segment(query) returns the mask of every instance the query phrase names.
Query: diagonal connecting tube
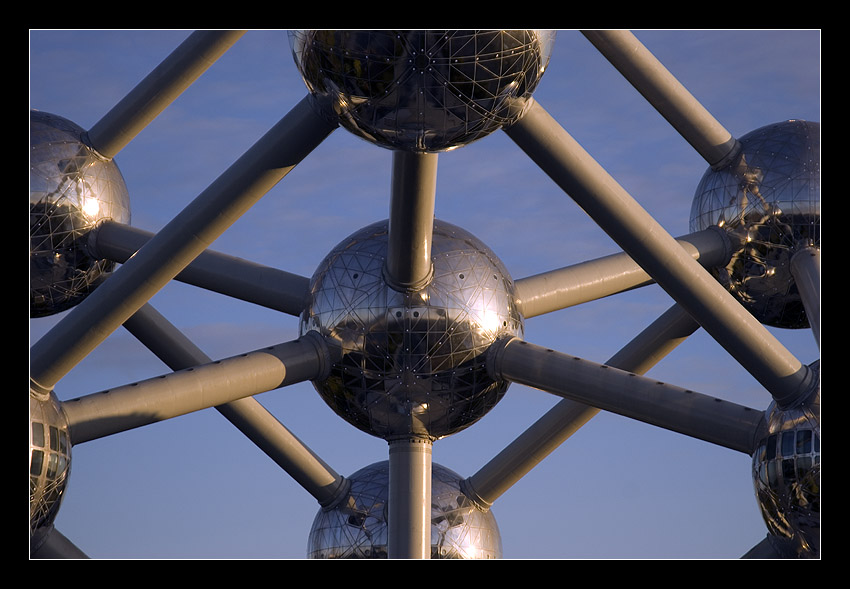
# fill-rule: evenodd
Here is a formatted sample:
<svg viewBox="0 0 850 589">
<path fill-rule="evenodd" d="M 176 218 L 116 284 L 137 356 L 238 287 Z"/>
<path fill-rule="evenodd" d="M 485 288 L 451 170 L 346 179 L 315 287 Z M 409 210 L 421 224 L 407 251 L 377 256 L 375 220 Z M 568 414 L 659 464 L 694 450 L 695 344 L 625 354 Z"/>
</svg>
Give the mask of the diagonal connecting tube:
<svg viewBox="0 0 850 589">
<path fill-rule="evenodd" d="M 348 481 L 338 474 L 315 454 L 253 397 L 245 397 L 214 407 L 219 412 L 316 499 L 323 506 L 333 505 L 348 488 Z M 210 359 L 175 327 L 147 303 L 125 323 L 125 328 L 174 371 L 210 363 Z M 320 338 L 314 338 L 310 343 L 315 345 L 320 365 L 326 367 L 324 344 Z"/>
<path fill-rule="evenodd" d="M 723 347 L 766 388 L 780 406 L 791 404 L 811 391 L 816 384 L 815 375 L 788 351 L 665 231 L 657 221 L 634 200 L 538 103 L 534 101 L 521 120 L 505 130 L 507 134 L 628 254 Z"/>
<path fill-rule="evenodd" d="M 601 409 L 565 397 L 473 475 L 463 481 L 461 487 L 466 495 L 482 508 L 489 508 L 493 502 L 596 415 Z M 674 349 L 697 329 L 698 325 L 678 305 L 674 305 L 609 360 L 608 365 L 642 375 Z"/>
<path fill-rule="evenodd" d="M 71 442 L 77 444 L 203 409 L 217 406 L 294 383 L 321 378 L 325 369 L 326 359 L 318 338 L 307 337 L 197 366 L 62 402 L 62 407 L 69 421 Z"/>
<path fill-rule="evenodd" d="M 309 96 L 305 98 L 210 186 L 153 237 L 138 253 L 117 269 L 113 275 L 76 307 L 31 348 L 31 386 L 38 390 L 51 390 L 61 378 L 172 279 L 327 137 L 334 128 L 314 111 Z"/>
</svg>

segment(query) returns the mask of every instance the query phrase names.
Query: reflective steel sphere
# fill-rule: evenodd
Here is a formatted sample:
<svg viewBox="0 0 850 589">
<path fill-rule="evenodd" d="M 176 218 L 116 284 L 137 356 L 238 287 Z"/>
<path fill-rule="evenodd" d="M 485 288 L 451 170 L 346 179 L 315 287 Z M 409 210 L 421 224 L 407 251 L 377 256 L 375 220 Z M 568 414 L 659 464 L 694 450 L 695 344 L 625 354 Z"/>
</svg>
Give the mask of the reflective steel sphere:
<svg viewBox="0 0 850 589">
<path fill-rule="evenodd" d="M 820 463 L 820 392 L 818 388 L 815 396 L 802 405 L 782 411 L 773 403 L 768 410 L 768 435 L 759 445 L 753 456 L 753 479 L 759 505 L 769 531 L 772 544 L 783 553 L 792 557 L 806 558 L 819 557 L 820 519 L 819 515 Z"/>
<path fill-rule="evenodd" d="M 363 468 L 350 477 L 351 486 L 348 498 L 333 508 L 319 511 L 315 518 L 308 540 L 308 557 L 319 559 L 344 558 L 387 558 L 387 511 L 389 463 L 384 461 Z M 431 559 L 496 559 L 502 556 L 501 536 L 492 511 L 483 511 L 472 504 L 460 490 L 461 478 L 454 472 L 437 464 L 432 464 L 432 482 Z"/>
<path fill-rule="evenodd" d="M 33 110 L 30 114 L 31 155 L 30 232 L 31 243 L 30 258 L 30 317 L 41 317 L 61 312 L 77 304 L 101 282 L 115 266 L 113 262 L 93 259 L 86 251 L 86 241 L 91 231 L 100 220 L 109 219 L 128 224 L 130 217 L 128 192 L 122 175 L 114 162 L 102 158 L 83 141 L 84 130 L 67 119 L 51 114 Z"/>
<path fill-rule="evenodd" d="M 58 512 L 65 490 L 70 469 L 71 447 L 68 430 L 68 423 L 53 392 L 44 395 L 30 393 L 30 521 L 31 549 L 36 550 L 44 540 Z"/>
<path fill-rule="evenodd" d="M 490 31 L 389 31 L 316 30 L 290 32 L 290 39 L 296 63 L 309 89 L 320 102 L 337 114 L 339 123 L 354 134 L 388 148 L 418 151 L 445 151 L 470 143 L 518 119 L 548 64 L 554 32 L 538 30 Z"/>
<path fill-rule="evenodd" d="M 763 127 L 740 138 L 741 150 L 731 163 L 720 169 L 709 169 L 700 181 L 691 209 L 690 231 L 699 231 L 713 225 L 722 226 L 739 238 L 743 245 L 725 268 L 713 270 L 716 276 L 750 312 L 766 325 L 788 328 L 810 327 L 801 299 L 790 270 L 790 260 L 795 252 L 806 246 L 820 247 L 820 124 L 811 122 L 792 120 Z"/>
<path fill-rule="evenodd" d="M 314 383 L 322 398 L 343 418 L 367 433 L 384 438 L 408 433 L 438 438 L 457 432 L 478 420 L 502 398 L 509 383 L 489 378 L 484 361 L 490 344 L 504 336 L 522 336 L 522 320 L 516 305 L 513 280 L 496 256 L 474 236 L 455 226 L 435 220 L 432 246 L 433 280 L 419 292 L 398 292 L 387 285 L 383 275 L 387 245 L 387 220 L 361 229 L 342 242 L 324 259 L 312 278 L 308 304 L 301 318 L 301 334 L 316 330 L 339 355 L 326 381 Z"/>
</svg>

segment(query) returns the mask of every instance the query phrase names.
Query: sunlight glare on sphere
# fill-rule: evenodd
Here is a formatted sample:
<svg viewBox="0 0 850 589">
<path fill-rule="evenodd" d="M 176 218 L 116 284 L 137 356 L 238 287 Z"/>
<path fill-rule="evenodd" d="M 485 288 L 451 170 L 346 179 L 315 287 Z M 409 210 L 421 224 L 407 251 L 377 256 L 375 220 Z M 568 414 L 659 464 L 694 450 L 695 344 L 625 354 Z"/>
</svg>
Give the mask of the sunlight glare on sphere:
<svg viewBox="0 0 850 589">
<path fill-rule="evenodd" d="M 94 259 L 88 254 L 86 244 L 89 234 L 101 220 L 109 219 L 126 224 L 130 219 L 129 195 L 122 174 L 113 161 L 104 159 L 84 142 L 85 129 L 62 117 L 32 109 L 30 116 L 31 153 L 30 200 L 30 317 L 48 316 L 74 307 L 105 279 L 114 267 L 114 262 Z"/>
<path fill-rule="evenodd" d="M 322 262 L 312 278 L 308 304 L 301 318 L 301 335 L 314 330 L 340 355 L 326 381 L 314 383 L 322 398 L 343 418 L 365 432 L 382 438 L 410 434 L 438 438 L 457 432 L 478 420 L 502 398 L 509 383 L 491 379 L 485 365 L 489 345 L 503 337 L 522 336 L 523 324 L 516 303 L 513 280 L 495 254 L 475 237 L 459 227 L 435 219 L 432 246 L 433 280 L 419 292 L 399 292 L 387 285 L 383 273 L 388 241 L 388 221 L 379 222 L 360 230 L 339 244 Z"/>
<path fill-rule="evenodd" d="M 296 64 L 308 88 L 323 106 L 337 115 L 337 123 L 357 135 L 384 147 L 421 152 L 448 151 L 483 137 L 520 118 L 547 65 L 555 35 L 553 31 L 533 30 L 494 31 L 403 31 L 304 30 L 289 32 Z"/>
</svg>

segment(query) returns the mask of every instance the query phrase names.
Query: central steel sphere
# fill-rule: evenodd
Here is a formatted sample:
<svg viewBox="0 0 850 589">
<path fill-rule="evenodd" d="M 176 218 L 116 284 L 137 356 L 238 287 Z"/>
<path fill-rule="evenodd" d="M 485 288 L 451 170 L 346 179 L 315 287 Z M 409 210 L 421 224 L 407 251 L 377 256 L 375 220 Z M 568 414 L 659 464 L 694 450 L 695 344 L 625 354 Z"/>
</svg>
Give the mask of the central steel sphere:
<svg viewBox="0 0 850 589">
<path fill-rule="evenodd" d="M 392 31 L 315 30 L 289 32 L 296 64 L 307 86 L 313 95 L 338 117 L 337 123 L 357 135 L 384 147 L 416 151 L 445 151 L 467 144 L 517 120 L 521 116 L 549 61 L 554 32 L 537 30 L 453 31 Z"/>
<path fill-rule="evenodd" d="M 301 335 L 314 330 L 338 353 L 327 380 L 314 383 L 321 396 L 339 415 L 363 431 L 382 438 L 411 434 L 439 438 L 455 433 L 477 421 L 503 397 L 509 383 L 491 379 L 485 365 L 488 347 L 499 338 L 523 335 L 523 321 L 516 304 L 513 281 L 497 256 L 473 235 L 453 225 L 435 219 L 432 246 L 433 280 L 419 292 L 399 292 L 388 285 L 383 274 L 388 243 L 388 221 L 379 222 L 354 233 L 328 254 L 312 278 L 308 304 L 301 318 Z"/>
</svg>

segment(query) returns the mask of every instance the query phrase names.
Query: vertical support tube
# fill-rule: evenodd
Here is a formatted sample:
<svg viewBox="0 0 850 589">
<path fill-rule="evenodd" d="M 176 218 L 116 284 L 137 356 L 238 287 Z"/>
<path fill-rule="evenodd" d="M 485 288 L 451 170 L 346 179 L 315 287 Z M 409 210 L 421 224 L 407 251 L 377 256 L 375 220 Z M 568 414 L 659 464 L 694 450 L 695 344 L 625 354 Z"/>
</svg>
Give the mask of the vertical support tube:
<svg viewBox="0 0 850 589">
<path fill-rule="evenodd" d="M 820 346 L 820 278 L 821 272 L 819 248 L 807 247 L 793 254 L 791 261 L 791 272 L 794 278 L 804 306 L 813 334 L 819 348 Z"/>
<path fill-rule="evenodd" d="M 429 559 L 431 552 L 431 490 L 432 468 L 432 441 L 426 438 L 414 437 L 393 440 L 389 441 L 388 535 L 388 557 L 400 559 Z"/>
<path fill-rule="evenodd" d="M 720 165 L 737 150 L 738 142 L 690 93 L 629 30 L 592 30 L 581 32 L 605 57 L 695 149 L 711 166 Z"/>
<path fill-rule="evenodd" d="M 389 228 L 388 250 L 385 268 L 385 278 L 391 287 L 400 291 L 416 291 L 427 285 L 431 278 L 433 270 L 431 251 L 434 215 L 437 163 L 437 153 L 420 153 L 398 150 L 393 152 L 393 162 Z"/>
<path fill-rule="evenodd" d="M 626 252 L 723 347 L 760 382 L 782 407 L 809 392 L 814 383 L 814 374 L 790 353 L 666 232 L 660 224 L 631 197 L 538 103 L 534 102 L 521 119 L 506 130 L 507 134 Z"/>
<path fill-rule="evenodd" d="M 164 60 L 123 99 L 88 131 L 88 143 L 103 157 L 111 159 L 203 73 L 243 35 L 245 31 L 228 30 L 224 31 L 195 31 Z"/>
<path fill-rule="evenodd" d="M 304 99 L 212 184 L 160 231 L 138 252 L 37 342 L 31 349 L 31 387 L 41 390 L 51 390 L 60 379 L 183 269 L 329 135 L 334 128 L 314 111 L 309 96 Z"/>
</svg>

